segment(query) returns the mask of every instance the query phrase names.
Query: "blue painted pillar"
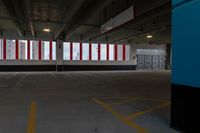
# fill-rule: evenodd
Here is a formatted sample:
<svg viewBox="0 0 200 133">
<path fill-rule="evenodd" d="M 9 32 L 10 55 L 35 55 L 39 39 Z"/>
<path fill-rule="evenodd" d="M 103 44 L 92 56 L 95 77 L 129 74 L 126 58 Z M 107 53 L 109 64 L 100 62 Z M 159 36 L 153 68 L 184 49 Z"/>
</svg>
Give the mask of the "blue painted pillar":
<svg viewBox="0 0 200 133">
<path fill-rule="evenodd" d="M 199 132 L 200 126 L 198 121 L 200 120 L 200 61 L 200 0 L 172 0 L 173 9 L 172 14 L 172 45 L 173 55 L 172 60 L 173 58 L 172 67 L 172 84 L 171 107 L 171 123 L 172 127 L 176 128 L 185 132 L 192 133 Z"/>
</svg>

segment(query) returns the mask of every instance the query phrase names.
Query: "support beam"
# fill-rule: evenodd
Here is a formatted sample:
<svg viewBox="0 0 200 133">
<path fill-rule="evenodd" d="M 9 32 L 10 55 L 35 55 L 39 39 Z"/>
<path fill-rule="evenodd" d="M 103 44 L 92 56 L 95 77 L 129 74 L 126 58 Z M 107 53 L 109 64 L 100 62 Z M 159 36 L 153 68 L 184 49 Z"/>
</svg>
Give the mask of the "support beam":
<svg viewBox="0 0 200 133">
<path fill-rule="evenodd" d="M 103 35 L 101 33 L 100 29 L 96 29 L 96 33 L 90 34 L 89 34 L 83 38 L 86 40 L 87 40 L 91 38 L 96 40 L 97 39 L 107 36 L 112 36 L 125 30 L 129 30 L 129 31 L 126 32 L 130 32 L 130 29 L 131 28 L 126 29 L 127 25 L 131 26 L 133 29 L 133 27 L 137 27 L 143 23 L 148 21 L 154 18 L 159 17 L 163 15 L 168 14 L 171 12 L 171 3 L 169 2 L 167 3 L 166 3 L 156 8 L 149 10 L 144 13 L 140 14 L 139 16 L 135 16 L 135 19 L 134 20 L 130 22 L 125 25 L 124 25 L 119 28 L 114 29 L 112 32 L 109 32 Z M 115 41 L 113 40 L 109 40 L 110 42 Z M 115 39 L 117 40 L 116 37 Z"/>
<path fill-rule="evenodd" d="M 1 0 L 0 3 L 0 5 L 4 5 L 1 7 L 5 8 L 3 9 L 6 10 L 11 18 L 14 18 L 19 15 L 16 14 L 15 8 L 13 7 L 13 3 L 7 0 Z M 23 23 L 23 20 L 21 20 L 21 23 L 19 19 L 15 19 L 11 21 L 15 24 L 16 30 L 18 32 L 19 36 L 23 36 L 23 28 L 21 24 L 22 21 Z"/>
<path fill-rule="evenodd" d="M 66 39 L 68 39 L 74 32 L 75 31 L 79 28 L 79 25 L 76 25 L 77 22 L 81 23 L 85 23 L 89 20 L 100 11 L 113 1 L 114 0 L 100 0 L 102 1 L 98 0 L 100 1 L 93 1 L 93 3 L 92 4 L 87 6 L 84 12 L 78 14 L 80 15 L 77 17 L 76 18 L 73 22 L 74 24 L 69 27 L 67 31 L 67 34 Z"/>
<path fill-rule="evenodd" d="M 55 31 L 55 38 L 59 38 L 58 37 L 60 34 L 65 28 L 66 27 L 72 25 L 67 24 L 77 12 L 85 2 L 87 0 L 67 0 L 65 5 L 71 5 L 67 7 L 62 16 L 63 16 L 61 22 L 65 22 L 57 29 L 59 30 Z"/>
<path fill-rule="evenodd" d="M 33 17 L 32 6 L 31 7 L 32 4 L 30 0 L 22 0 L 23 9 L 24 9 L 26 23 L 29 31 L 31 31 L 32 37 L 35 37 L 35 33 L 33 21 Z"/>
</svg>

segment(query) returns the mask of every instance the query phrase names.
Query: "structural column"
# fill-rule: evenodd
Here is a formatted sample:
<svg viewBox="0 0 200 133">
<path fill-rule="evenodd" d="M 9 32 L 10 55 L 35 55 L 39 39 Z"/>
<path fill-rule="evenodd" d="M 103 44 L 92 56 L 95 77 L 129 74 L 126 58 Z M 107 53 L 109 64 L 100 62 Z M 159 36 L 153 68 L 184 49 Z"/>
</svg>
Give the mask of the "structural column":
<svg viewBox="0 0 200 133">
<path fill-rule="evenodd" d="M 57 64 L 56 68 L 57 66 L 56 70 L 58 71 L 62 71 L 63 69 L 63 64 L 64 66 L 63 61 L 63 41 L 61 40 L 57 40 L 56 43 L 56 66 Z"/>
<path fill-rule="evenodd" d="M 173 40 L 172 43 L 173 57 L 172 74 L 171 109 L 171 124 L 174 128 L 182 130 L 183 132 L 190 133 L 198 132 L 200 128 L 199 124 L 200 114 L 199 104 L 200 98 L 200 58 L 199 60 L 200 54 L 200 33 L 199 35 L 200 29 L 200 17 L 199 13 L 200 5 L 200 0 L 173 0 L 172 23 L 173 26 L 172 31 L 172 36 Z"/>
</svg>

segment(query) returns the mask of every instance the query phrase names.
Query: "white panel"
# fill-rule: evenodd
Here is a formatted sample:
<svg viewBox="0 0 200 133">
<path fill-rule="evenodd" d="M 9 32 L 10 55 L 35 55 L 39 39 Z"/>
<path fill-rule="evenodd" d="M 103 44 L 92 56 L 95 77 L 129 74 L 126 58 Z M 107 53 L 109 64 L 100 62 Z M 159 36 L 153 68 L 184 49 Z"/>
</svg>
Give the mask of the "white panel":
<svg viewBox="0 0 200 133">
<path fill-rule="evenodd" d="M 98 44 L 96 43 L 92 43 L 92 60 L 96 60 L 94 61 L 98 60 Z"/>
<path fill-rule="evenodd" d="M 15 49 L 16 45 L 15 44 L 15 40 L 6 40 L 6 59 L 9 60 L 15 60 Z"/>
<path fill-rule="evenodd" d="M 89 43 L 84 43 L 82 44 L 83 50 L 82 54 L 84 55 L 82 55 L 83 59 L 84 60 L 89 60 Z"/>
<path fill-rule="evenodd" d="M 38 56 L 38 41 L 30 41 L 30 46 L 31 44 L 30 48 L 31 58 L 31 60 L 38 60 L 39 59 Z"/>
<path fill-rule="evenodd" d="M 118 45 L 117 53 L 118 55 L 118 61 L 122 61 L 123 59 L 123 45 Z"/>
<path fill-rule="evenodd" d="M 80 60 L 80 43 L 73 43 L 73 60 Z"/>
<path fill-rule="evenodd" d="M 52 42 L 52 60 L 56 60 L 56 42 Z"/>
<path fill-rule="evenodd" d="M 105 44 L 101 44 L 101 60 L 104 61 L 107 59 L 107 45 Z"/>
<path fill-rule="evenodd" d="M 126 61 L 129 61 L 130 59 L 130 45 L 126 45 Z"/>
<path fill-rule="evenodd" d="M 49 60 L 50 58 L 49 59 L 50 55 L 50 42 L 48 41 L 42 41 L 42 60 Z"/>
<path fill-rule="evenodd" d="M 63 60 L 70 60 L 70 43 L 68 42 L 64 42 L 63 45 Z"/>
<path fill-rule="evenodd" d="M 109 46 L 109 61 L 114 61 L 114 46 L 115 45 L 111 44 Z"/>
<path fill-rule="evenodd" d="M 27 60 L 27 41 L 25 40 L 19 40 L 19 51 L 18 49 L 19 53 L 19 59 L 22 60 Z"/>
<path fill-rule="evenodd" d="M 115 17 L 111 19 L 106 23 L 101 26 L 101 32 L 102 34 L 114 29 L 134 19 L 134 8 L 133 6 L 129 8 Z"/>
</svg>

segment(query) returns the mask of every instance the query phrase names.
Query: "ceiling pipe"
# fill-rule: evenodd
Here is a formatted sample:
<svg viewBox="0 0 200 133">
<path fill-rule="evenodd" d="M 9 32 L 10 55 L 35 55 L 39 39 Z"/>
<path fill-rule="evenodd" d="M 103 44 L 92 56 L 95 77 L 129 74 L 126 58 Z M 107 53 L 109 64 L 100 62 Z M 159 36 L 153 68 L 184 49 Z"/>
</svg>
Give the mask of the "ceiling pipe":
<svg viewBox="0 0 200 133">
<path fill-rule="evenodd" d="M 35 33 L 33 21 L 33 17 L 32 6 L 30 5 L 32 5 L 30 0 L 22 0 L 22 4 L 25 12 L 24 11 L 25 15 L 25 18 L 28 29 L 31 31 L 32 37 L 35 37 Z"/>
<path fill-rule="evenodd" d="M 80 14 L 73 22 L 74 24 L 70 26 L 71 27 L 67 30 L 66 34 L 67 32 L 67 35 L 65 39 L 67 39 L 74 33 L 76 29 L 78 29 L 80 25 L 76 25 L 77 22 L 82 23 L 87 23 L 87 21 L 97 14 L 100 11 L 113 1 L 114 0 L 99 0 L 97 1 L 93 1 L 93 3 L 86 8 L 85 11 Z"/>
<path fill-rule="evenodd" d="M 87 0 L 70 0 L 72 1 L 67 1 L 66 5 L 71 5 L 67 7 L 64 12 L 63 15 L 61 22 L 65 22 L 57 29 L 59 30 L 55 31 L 55 39 L 56 37 L 57 39 L 60 34 L 65 28 L 66 27 L 69 25 L 67 24 L 71 19 L 77 12 L 86 1 Z"/>
</svg>

